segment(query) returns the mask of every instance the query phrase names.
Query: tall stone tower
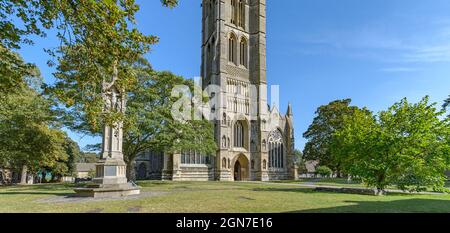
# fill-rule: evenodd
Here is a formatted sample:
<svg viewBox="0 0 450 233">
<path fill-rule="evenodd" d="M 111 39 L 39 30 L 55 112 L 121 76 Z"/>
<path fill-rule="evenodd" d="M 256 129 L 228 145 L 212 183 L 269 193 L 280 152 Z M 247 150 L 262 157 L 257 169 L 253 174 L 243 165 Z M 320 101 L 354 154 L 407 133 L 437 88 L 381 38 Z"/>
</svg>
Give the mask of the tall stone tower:
<svg viewBox="0 0 450 233">
<path fill-rule="evenodd" d="M 270 117 L 267 101 L 266 62 L 266 0 L 203 0 L 202 35 L 202 61 L 201 72 L 203 87 L 206 88 L 211 85 L 219 86 L 221 90 L 209 92 L 217 101 L 211 110 L 216 114 L 215 129 L 216 140 L 219 147 L 215 161 L 216 180 L 267 180 L 269 168 L 268 163 L 268 144 L 266 140 L 271 130 L 268 122 Z"/>
</svg>

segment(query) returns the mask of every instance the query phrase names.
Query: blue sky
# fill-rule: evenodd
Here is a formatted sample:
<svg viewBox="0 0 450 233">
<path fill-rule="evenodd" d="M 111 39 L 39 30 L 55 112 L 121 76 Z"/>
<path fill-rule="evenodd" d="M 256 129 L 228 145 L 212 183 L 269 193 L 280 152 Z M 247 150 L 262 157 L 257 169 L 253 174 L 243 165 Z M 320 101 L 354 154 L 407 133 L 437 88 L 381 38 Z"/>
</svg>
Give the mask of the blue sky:
<svg viewBox="0 0 450 233">
<path fill-rule="evenodd" d="M 295 117 L 296 147 L 302 149 L 305 142 L 302 135 L 312 121 L 317 107 L 337 99 L 351 98 L 354 104 L 361 107 L 365 106 L 376 112 L 384 109 L 404 97 L 415 102 L 426 95 L 430 95 L 431 100 L 440 104 L 450 93 L 450 1 L 446 0 L 376 0 L 371 1 L 351 0 L 288 0 L 278 1 L 268 0 L 267 5 L 267 74 L 269 85 L 280 85 L 280 108 L 284 113 L 288 102 L 292 103 Z M 147 56 L 156 70 L 168 70 L 188 78 L 198 77 L 200 68 L 201 24 L 201 15 L 200 0 L 181 0 L 180 6 L 172 10 L 161 7 L 159 0 L 137 0 L 142 7 L 137 17 L 139 29 L 145 33 L 160 36 L 160 41 Z M 53 82 L 52 71 L 45 63 L 48 59 L 42 48 L 52 48 L 58 45 L 51 30 L 47 38 L 35 38 L 35 46 L 24 46 L 20 52 L 27 61 L 36 63 L 40 68 L 47 83 Z M 100 140 L 86 136 L 70 133 L 71 137 L 83 147 L 90 143 L 96 143 Z"/>
</svg>

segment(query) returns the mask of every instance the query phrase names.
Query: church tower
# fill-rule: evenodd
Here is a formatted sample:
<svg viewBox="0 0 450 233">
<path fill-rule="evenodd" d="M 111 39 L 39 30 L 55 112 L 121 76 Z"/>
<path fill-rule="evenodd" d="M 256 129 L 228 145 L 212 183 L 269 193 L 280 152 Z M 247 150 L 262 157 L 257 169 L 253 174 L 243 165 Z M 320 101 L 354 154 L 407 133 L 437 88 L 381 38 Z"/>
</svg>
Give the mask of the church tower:
<svg viewBox="0 0 450 233">
<path fill-rule="evenodd" d="M 296 175 L 295 163 L 293 159 L 294 144 L 293 112 L 290 104 L 286 115 L 282 115 L 276 106 L 269 107 L 267 99 L 266 58 L 266 0 L 202 0 L 202 42 L 201 73 L 202 88 L 210 95 L 210 106 L 201 109 L 211 111 L 208 117 L 204 111 L 204 116 L 213 121 L 215 139 L 218 149 L 215 156 L 203 155 L 193 150 L 188 150 L 177 153 L 166 153 L 155 157 L 150 153 L 140 158 L 138 168 L 142 178 L 148 173 L 157 179 L 183 181 L 191 180 L 200 181 L 212 180 L 229 181 L 239 181 L 256 180 L 260 181 L 294 179 Z M 151 167 L 150 171 L 146 172 L 147 165 Z"/>
<path fill-rule="evenodd" d="M 212 106 L 212 111 L 216 113 L 215 134 L 219 150 L 216 157 L 216 178 L 220 180 L 245 180 L 264 179 L 267 175 L 267 153 L 264 149 L 262 138 L 266 138 L 268 133 L 264 131 L 262 120 L 268 116 L 266 74 L 266 9 L 265 0 L 203 0 L 202 35 L 202 61 L 201 72 L 203 87 L 215 85 L 220 87 L 219 93 L 211 93 L 217 100 L 217 106 Z"/>
<path fill-rule="evenodd" d="M 215 158 L 215 180 L 255 180 L 286 179 L 291 177 L 292 164 L 291 159 L 293 152 L 293 132 L 291 116 L 282 116 L 274 106 L 271 110 L 267 102 L 266 53 L 266 0 L 202 0 L 202 59 L 201 74 L 203 87 L 215 101 L 210 110 L 216 117 L 214 122 L 216 141 L 219 149 Z"/>
</svg>

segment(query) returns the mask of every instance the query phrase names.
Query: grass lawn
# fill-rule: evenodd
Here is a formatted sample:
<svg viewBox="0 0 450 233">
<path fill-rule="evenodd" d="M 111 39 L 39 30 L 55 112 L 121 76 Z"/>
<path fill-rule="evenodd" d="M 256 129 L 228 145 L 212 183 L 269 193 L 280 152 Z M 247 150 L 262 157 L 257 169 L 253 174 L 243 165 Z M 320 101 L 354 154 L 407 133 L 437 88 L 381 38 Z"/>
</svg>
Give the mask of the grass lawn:
<svg viewBox="0 0 450 233">
<path fill-rule="evenodd" d="M 0 188 L 0 212 L 118 212 L 122 213 L 133 212 L 181 213 L 186 212 L 202 213 L 215 212 L 237 212 L 248 213 L 271 212 L 445 212 L 450 213 L 450 195 L 426 195 L 394 194 L 382 197 L 348 194 L 315 192 L 311 189 L 282 184 L 259 183 L 205 182 L 141 182 L 142 192 L 155 194 L 136 199 L 66 202 L 43 202 L 43 200 L 63 199 L 68 195 L 73 194 L 72 185 L 62 184 L 4 187 Z"/>
<path fill-rule="evenodd" d="M 359 181 L 348 181 L 347 179 L 343 178 L 303 178 L 298 180 L 278 181 L 274 181 L 270 183 L 276 183 L 301 184 L 310 185 L 312 184 L 320 186 L 326 186 L 347 187 L 351 187 L 366 188 L 366 185 L 365 185 Z M 448 181 L 445 186 L 446 188 L 450 188 L 450 181 Z M 392 189 L 396 189 L 398 188 L 394 186 L 390 186 L 387 188 Z M 432 188 L 427 190 L 428 191 L 432 192 Z"/>
</svg>

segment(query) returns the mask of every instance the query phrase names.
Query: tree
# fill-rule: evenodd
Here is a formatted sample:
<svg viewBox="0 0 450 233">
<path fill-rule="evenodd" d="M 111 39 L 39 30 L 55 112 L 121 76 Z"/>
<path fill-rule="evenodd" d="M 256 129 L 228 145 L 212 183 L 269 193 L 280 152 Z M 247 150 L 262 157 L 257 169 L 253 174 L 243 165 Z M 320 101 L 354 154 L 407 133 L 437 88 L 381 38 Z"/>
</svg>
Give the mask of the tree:
<svg viewBox="0 0 450 233">
<path fill-rule="evenodd" d="M 333 172 L 332 171 L 331 169 L 326 166 L 318 166 L 316 169 L 316 174 L 320 175 L 322 177 L 327 177 L 327 178 L 331 176 Z"/>
<path fill-rule="evenodd" d="M 301 150 L 295 149 L 294 152 L 294 161 L 297 166 L 300 165 L 301 161 L 302 163 L 303 157 L 303 152 L 302 154 Z"/>
<path fill-rule="evenodd" d="M 136 157 L 140 154 L 147 151 L 162 151 L 168 153 L 179 152 L 183 150 L 193 150 L 207 154 L 214 154 L 216 150 L 216 144 L 214 140 L 214 130 L 212 124 L 205 120 L 195 120 L 184 122 L 176 121 L 171 114 L 172 106 L 179 99 L 171 96 L 172 91 L 175 86 L 182 85 L 188 86 L 192 91 L 194 86 L 193 80 L 186 80 L 169 72 L 154 72 L 146 60 L 142 60 L 136 71 L 139 75 L 138 84 L 129 94 L 128 103 L 124 125 L 124 155 L 127 166 L 127 175 L 129 179 L 133 179 L 133 163 Z"/>
<path fill-rule="evenodd" d="M 447 109 L 450 105 L 450 95 L 449 98 L 444 101 L 444 105 L 443 106 L 446 111 Z M 448 117 L 450 118 L 450 114 Z"/>
<path fill-rule="evenodd" d="M 90 152 L 80 152 L 80 156 L 77 158 L 76 163 L 96 163 L 98 160 L 99 159 L 96 153 Z"/>
<path fill-rule="evenodd" d="M 192 92 L 194 88 L 194 82 L 175 75 L 169 72 L 158 72 L 153 70 L 147 60 L 143 59 L 139 59 L 133 66 L 133 71 L 136 75 L 138 84 L 128 91 L 127 108 L 123 118 L 124 124 L 124 138 L 123 147 L 124 159 L 127 164 L 127 179 L 134 180 L 134 162 L 137 156 L 148 151 L 162 151 L 168 153 L 179 152 L 185 150 L 193 150 L 207 154 L 215 154 L 216 148 L 216 144 L 214 138 L 214 129 L 211 123 L 205 120 L 195 120 L 184 122 L 180 122 L 174 119 L 172 115 L 172 107 L 179 98 L 171 95 L 174 87 L 181 85 L 187 86 Z M 73 117 L 76 113 L 69 111 L 67 115 L 72 117 L 69 121 L 70 128 L 87 134 L 100 135 L 100 130 L 92 130 L 85 116 L 81 115 Z M 93 145 L 93 148 L 100 149 L 101 145 Z"/>
<path fill-rule="evenodd" d="M 306 160 L 318 160 L 321 165 L 327 166 L 336 172 L 338 176 L 340 176 L 341 162 L 330 152 L 330 144 L 335 132 L 343 127 L 344 119 L 347 116 L 351 116 L 359 108 L 355 106 L 350 106 L 351 102 L 351 99 L 345 99 L 343 100 L 337 100 L 325 105 L 319 107 L 316 112 L 316 116 L 306 132 L 303 135 L 308 141 L 305 146 L 303 153 Z"/>
<path fill-rule="evenodd" d="M 444 173 L 450 164 L 450 125 L 448 119 L 440 120 L 444 112 L 437 110 L 435 104 L 430 104 L 427 96 L 416 104 L 411 104 L 405 99 L 395 104 L 386 111 L 382 111 L 376 116 L 366 110 L 358 110 L 352 115 L 345 117 L 344 126 L 335 133 L 331 149 L 333 153 L 341 159 L 344 170 L 353 176 L 360 177 L 366 184 L 377 188 L 378 193 L 382 194 L 388 185 L 397 185 L 401 190 L 418 191 L 430 186 L 436 190 L 442 189 L 447 178 Z"/>
<path fill-rule="evenodd" d="M 22 44 L 33 44 L 31 37 L 34 35 L 42 37 L 46 36 L 45 30 L 53 28 L 57 30 L 57 36 L 64 45 L 71 44 L 73 39 L 88 36 L 93 36 L 92 39 L 97 39 L 103 32 L 107 38 L 124 31 L 130 32 L 130 35 L 136 37 L 132 41 L 144 41 L 151 38 L 143 36 L 136 30 L 125 28 L 128 25 L 126 21 L 131 23 L 134 22 L 134 13 L 140 9 L 134 0 L 130 1 L 98 1 L 64 0 L 0 0 L 0 92 L 4 93 L 17 90 L 16 87 L 25 85 L 25 81 L 21 78 L 35 65 L 24 62 L 13 51 L 20 49 Z M 173 7 L 177 5 L 178 0 L 160 0 L 164 6 Z M 131 43 L 124 46 L 129 48 L 137 44 Z M 97 21 L 100 19 L 111 19 L 108 21 Z M 96 50 L 95 46 L 87 49 Z"/>
<path fill-rule="evenodd" d="M 3 93 L 1 96 L 2 103 L 0 107 L 0 162 L 9 167 L 17 169 L 22 169 L 22 178 L 21 183 L 26 183 L 26 175 L 28 171 L 35 172 L 41 167 L 52 167 L 56 166 L 56 161 L 65 161 L 67 157 L 62 146 L 65 135 L 58 128 L 58 120 L 51 108 L 52 104 L 49 100 L 45 98 L 34 89 L 28 86 L 23 86 L 19 92 L 9 93 Z"/>
<path fill-rule="evenodd" d="M 81 156 L 80 148 L 79 148 L 78 144 L 74 141 L 66 134 L 65 133 L 64 141 L 62 145 L 64 151 L 67 156 L 67 160 L 61 160 L 57 161 L 57 165 L 52 168 L 50 168 L 50 172 L 51 170 L 53 176 L 60 178 L 64 176 L 72 176 L 76 171 L 75 163 Z"/>
</svg>

